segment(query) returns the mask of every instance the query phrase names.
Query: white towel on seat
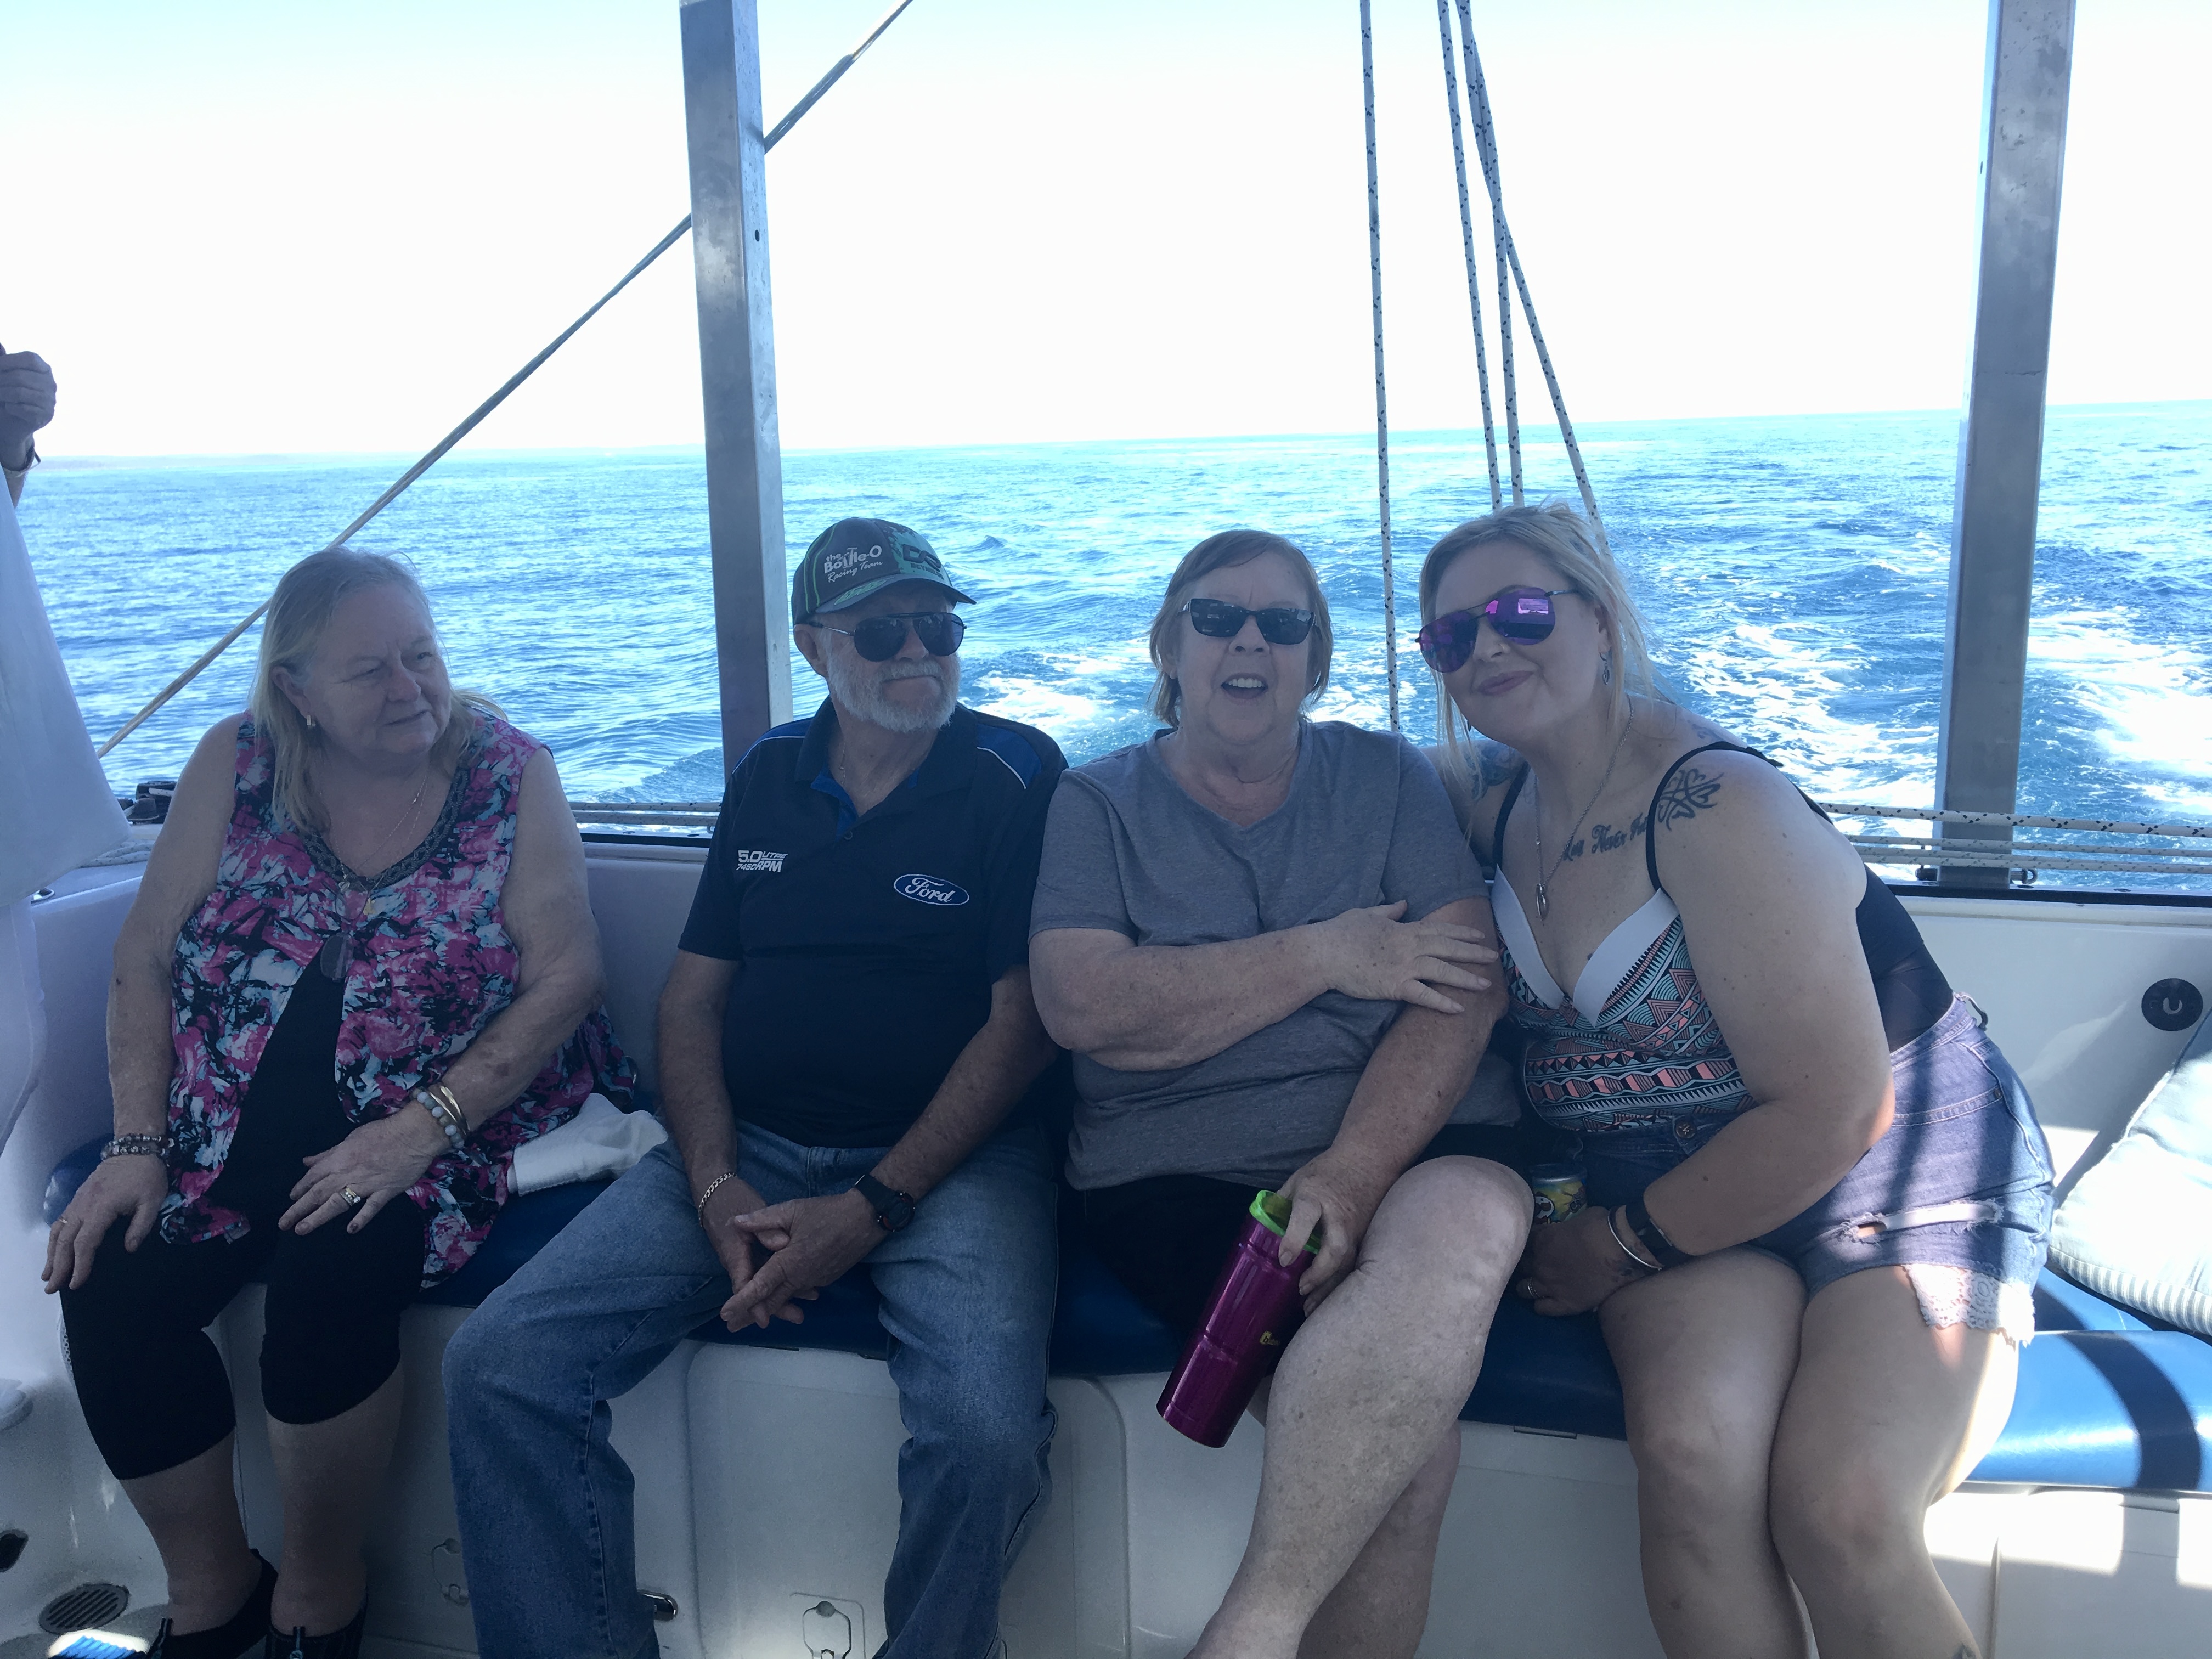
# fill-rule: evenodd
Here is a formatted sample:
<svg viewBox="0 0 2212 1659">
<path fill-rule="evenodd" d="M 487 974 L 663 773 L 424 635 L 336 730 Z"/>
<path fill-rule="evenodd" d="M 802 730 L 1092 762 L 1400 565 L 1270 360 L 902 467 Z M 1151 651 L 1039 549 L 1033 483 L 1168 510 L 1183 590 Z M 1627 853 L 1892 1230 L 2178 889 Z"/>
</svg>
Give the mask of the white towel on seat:
<svg viewBox="0 0 2212 1659">
<path fill-rule="evenodd" d="M 605 1097 L 594 1091 L 569 1121 L 518 1147 L 512 1162 L 508 1192 L 518 1195 L 571 1183 L 620 1176 L 668 1137 L 665 1129 L 649 1111 L 623 1112 Z"/>
</svg>

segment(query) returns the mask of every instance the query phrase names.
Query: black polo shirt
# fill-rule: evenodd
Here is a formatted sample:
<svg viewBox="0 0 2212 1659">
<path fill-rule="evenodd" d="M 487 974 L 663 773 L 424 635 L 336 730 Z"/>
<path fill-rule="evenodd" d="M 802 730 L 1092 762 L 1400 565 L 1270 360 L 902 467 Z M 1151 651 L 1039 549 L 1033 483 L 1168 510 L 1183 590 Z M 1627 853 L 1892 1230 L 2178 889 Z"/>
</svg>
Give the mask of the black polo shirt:
<svg viewBox="0 0 2212 1659">
<path fill-rule="evenodd" d="M 723 1069 L 736 1117 L 805 1146 L 866 1147 L 893 1144 L 924 1110 L 960 1052 L 988 1020 L 994 982 L 1028 957 L 1029 921 L 1048 805 L 1066 762 L 1054 741 L 1036 729 L 958 707 L 917 771 L 864 817 L 828 770 L 836 714 L 826 700 L 814 718 L 778 726 L 754 743 L 732 773 L 681 949 L 738 964 L 724 1024 Z"/>
</svg>

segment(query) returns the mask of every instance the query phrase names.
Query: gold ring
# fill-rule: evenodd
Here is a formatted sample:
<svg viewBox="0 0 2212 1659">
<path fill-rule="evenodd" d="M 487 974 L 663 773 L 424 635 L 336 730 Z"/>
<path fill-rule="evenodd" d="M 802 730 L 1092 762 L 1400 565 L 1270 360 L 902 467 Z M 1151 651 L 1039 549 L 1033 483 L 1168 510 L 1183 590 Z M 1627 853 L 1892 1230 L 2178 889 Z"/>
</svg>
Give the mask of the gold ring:
<svg viewBox="0 0 2212 1659">
<path fill-rule="evenodd" d="M 350 1186 L 343 1187 L 339 1197 L 351 1208 L 358 1208 L 366 1201 L 364 1196 L 356 1192 Z"/>
</svg>

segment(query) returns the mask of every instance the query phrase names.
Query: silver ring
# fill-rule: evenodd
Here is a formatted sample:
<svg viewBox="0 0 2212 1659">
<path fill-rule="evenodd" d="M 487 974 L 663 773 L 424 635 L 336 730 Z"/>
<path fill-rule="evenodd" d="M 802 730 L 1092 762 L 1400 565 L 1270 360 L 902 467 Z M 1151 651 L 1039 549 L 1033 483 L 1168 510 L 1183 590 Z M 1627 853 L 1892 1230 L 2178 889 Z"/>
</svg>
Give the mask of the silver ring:
<svg viewBox="0 0 2212 1659">
<path fill-rule="evenodd" d="M 349 1207 L 356 1209 L 365 1203 L 365 1197 L 354 1190 L 350 1186 L 347 1185 L 342 1188 L 339 1197 Z"/>
</svg>

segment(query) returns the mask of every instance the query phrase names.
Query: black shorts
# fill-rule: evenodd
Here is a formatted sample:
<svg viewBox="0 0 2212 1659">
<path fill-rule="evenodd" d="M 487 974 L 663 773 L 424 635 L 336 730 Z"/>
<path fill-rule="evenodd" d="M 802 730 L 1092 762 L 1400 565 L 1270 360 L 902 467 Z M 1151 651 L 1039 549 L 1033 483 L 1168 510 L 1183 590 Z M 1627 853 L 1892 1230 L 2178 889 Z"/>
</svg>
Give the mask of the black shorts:
<svg viewBox="0 0 2212 1659">
<path fill-rule="evenodd" d="M 1079 1193 L 1081 1228 L 1086 1243 L 1132 1293 L 1181 1337 L 1187 1337 L 1201 1318 L 1224 1261 L 1243 1228 L 1255 1188 L 1206 1176 L 1165 1175 Z M 1522 1130 L 1511 1126 L 1446 1126 L 1415 1162 L 1448 1156 L 1482 1157 L 1517 1169 L 1533 1161 Z"/>
</svg>

